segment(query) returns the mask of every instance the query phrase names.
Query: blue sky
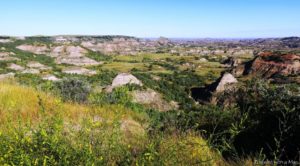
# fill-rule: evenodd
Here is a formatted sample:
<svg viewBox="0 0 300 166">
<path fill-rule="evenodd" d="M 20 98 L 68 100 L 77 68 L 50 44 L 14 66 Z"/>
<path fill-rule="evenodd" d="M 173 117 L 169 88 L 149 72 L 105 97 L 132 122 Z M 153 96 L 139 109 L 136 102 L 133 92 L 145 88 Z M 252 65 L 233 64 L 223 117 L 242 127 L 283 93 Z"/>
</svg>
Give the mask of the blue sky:
<svg viewBox="0 0 300 166">
<path fill-rule="evenodd" d="M 102 35 L 128 35 L 140 37 L 157 37 L 161 36 L 172 37 L 199 38 L 209 37 L 216 38 L 234 38 L 257 37 L 269 37 L 300 36 L 300 0 L 0 0 L 0 35 L 12 35 L 16 36 L 35 35 L 59 35 L 63 34 Z"/>
</svg>

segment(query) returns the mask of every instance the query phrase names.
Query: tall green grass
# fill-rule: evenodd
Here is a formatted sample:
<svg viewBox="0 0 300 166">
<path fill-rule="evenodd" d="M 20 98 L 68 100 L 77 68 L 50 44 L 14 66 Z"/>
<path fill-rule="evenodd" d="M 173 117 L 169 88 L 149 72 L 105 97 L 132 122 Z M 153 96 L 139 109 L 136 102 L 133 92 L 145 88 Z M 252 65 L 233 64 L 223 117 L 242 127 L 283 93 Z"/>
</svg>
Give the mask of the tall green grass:
<svg viewBox="0 0 300 166">
<path fill-rule="evenodd" d="M 46 93 L 31 88 L 18 85 L 12 81 L 8 83 L 0 83 L 0 165 L 219 165 L 221 162 L 225 164 L 217 153 L 211 150 L 207 142 L 198 135 L 192 132 L 182 133 L 164 134 L 160 132 L 154 133 L 149 133 L 148 131 L 151 121 L 149 116 L 145 113 L 134 111 L 121 105 L 113 105 L 91 106 L 73 103 L 67 103 L 56 97 Z"/>
</svg>

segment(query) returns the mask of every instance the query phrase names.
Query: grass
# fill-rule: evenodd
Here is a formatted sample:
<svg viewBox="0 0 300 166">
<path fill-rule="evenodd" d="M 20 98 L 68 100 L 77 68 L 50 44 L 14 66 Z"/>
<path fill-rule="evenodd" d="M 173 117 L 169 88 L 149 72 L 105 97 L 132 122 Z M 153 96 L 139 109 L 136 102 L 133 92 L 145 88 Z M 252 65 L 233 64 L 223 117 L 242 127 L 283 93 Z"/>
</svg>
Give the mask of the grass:
<svg viewBox="0 0 300 166">
<path fill-rule="evenodd" d="M 127 117 L 138 117 L 132 112 L 128 111 L 128 110 L 117 105 L 110 105 L 103 107 L 99 107 L 95 108 L 84 105 L 80 105 L 75 103 L 63 103 L 61 99 L 50 94 L 45 93 L 34 89 L 29 87 L 18 85 L 13 81 L 9 81 L 9 83 L 0 83 L 0 108 L 2 116 L 0 117 L 6 119 L 12 118 L 16 118 L 24 122 L 33 122 L 46 114 L 49 116 L 62 114 L 65 120 L 74 120 L 75 122 L 83 117 L 92 117 L 98 113 L 107 118 L 109 117 L 113 119 L 118 116 L 126 118 Z"/>
<path fill-rule="evenodd" d="M 115 55 L 114 60 L 117 61 L 123 61 L 128 62 L 132 61 L 141 62 L 144 60 L 145 61 L 149 60 L 152 61 L 159 60 L 163 60 L 167 58 L 174 58 L 177 56 L 173 56 L 169 54 L 139 54 L 141 55 L 130 56 L 132 55 L 116 56 Z"/>
<path fill-rule="evenodd" d="M 108 61 L 112 59 L 112 57 L 107 55 L 105 55 L 99 52 L 94 52 L 86 48 L 84 49 L 88 50 L 88 53 L 85 55 L 88 57 L 95 60 L 100 62 L 101 61 Z"/>
<path fill-rule="evenodd" d="M 107 63 L 102 65 L 101 68 L 105 70 L 114 70 L 120 72 L 130 72 L 132 69 L 137 68 L 135 69 L 146 70 L 147 68 L 147 66 L 143 63 L 137 63 L 121 62 L 110 62 L 112 63 Z"/>
<path fill-rule="evenodd" d="M 219 62 L 200 62 L 195 59 L 199 59 L 195 56 L 179 56 L 168 54 L 143 54 L 136 56 L 129 56 L 131 55 L 123 56 L 117 56 L 113 58 L 114 62 L 103 65 L 104 69 L 114 70 L 123 72 L 127 72 L 135 68 L 142 71 L 149 73 L 170 73 L 174 72 L 177 67 L 179 71 L 189 70 L 195 70 L 195 73 L 201 76 L 205 76 L 209 74 L 214 77 L 219 77 L 220 73 L 224 70 Z M 184 66 L 183 63 L 189 63 L 191 66 Z M 174 69 L 166 68 L 166 64 L 167 65 L 174 68 Z M 191 67 L 193 64 L 196 67 Z"/>
<path fill-rule="evenodd" d="M 179 56 L 166 53 L 156 53 L 148 54 L 142 53 L 144 54 L 134 55 L 136 56 L 128 55 L 120 56 L 116 56 L 112 59 L 115 61 L 128 62 L 137 62 L 135 63 L 144 62 L 157 62 L 162 61 L 160 62 L 169 61 L 174 61 L 183 60 L 192 62 L 195 60 L 195 56 Z"/>
<path fill-rule="evenodd" d="M 209 165 L 216 165 L 220 162 L 223 162 L 219 155 L 210 149 L 206 141 L 196 134 L 190 133 L 185 134 L 181 133 L 168 135 L 154 134 L 149 135 L 147 131 L 147 127 L 151 121 L 145 112 L 137 112 L 118 104 L 114 105 L 92 106 L 73 103 L 66 103 L 57 97 L 31 88 L 19 85 L 13 81 L 0 82 L 0 164 L 19 165 L 110 165 L 200 165 L 204 164 Z"/>
</svg>

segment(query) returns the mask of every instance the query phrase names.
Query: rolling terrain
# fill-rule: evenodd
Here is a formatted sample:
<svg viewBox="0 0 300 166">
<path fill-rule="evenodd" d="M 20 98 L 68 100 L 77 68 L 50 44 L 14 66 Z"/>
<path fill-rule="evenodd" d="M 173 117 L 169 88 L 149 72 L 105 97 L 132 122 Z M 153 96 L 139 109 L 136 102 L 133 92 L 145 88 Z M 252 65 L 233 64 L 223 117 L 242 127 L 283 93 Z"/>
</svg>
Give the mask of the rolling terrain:
<svg viewBox="0 0 300 166">
<path fill-rule="evenodd" d="M 299 131 L 300 123 L 300 37 L 256 39 L 168 39 L 163 37 L 156 39 L 144 39 L 126 36 L 57 36 L 9 37 L 1 36 L 0 41 L 0 164 L 17 165 L 222 165 L 253 165 L 256 160 L 292 160 L 299 161 L 300 137 Z"/>
</svg>

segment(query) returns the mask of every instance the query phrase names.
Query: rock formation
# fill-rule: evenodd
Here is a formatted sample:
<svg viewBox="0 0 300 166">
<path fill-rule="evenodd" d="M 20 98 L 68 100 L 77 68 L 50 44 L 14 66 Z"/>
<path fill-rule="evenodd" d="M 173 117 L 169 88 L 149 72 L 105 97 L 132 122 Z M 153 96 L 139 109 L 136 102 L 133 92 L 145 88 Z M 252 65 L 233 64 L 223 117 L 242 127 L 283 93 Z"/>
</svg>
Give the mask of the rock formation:
<svg viewBox="0 0 300 166">
<path fill-rule="evenodd" d="M 205 58 L 202 58 L 198 60 L 200 61 L 198 62 L 203 63 L 207 62 L 209 61 Z"/>
<path fill-rule="evenodd" d="M 0 52 L 0 61 L 11 61 L 20 60 L 18 58 L 14 57 L 12 57 L 12 55 L 16 55 L 12 52 Z"/>
<path fill-rule="evenodd" d="M 40 70 L 36 69 L 26 69 L 21 72 L 24 74 L 40 74 Z"/>
<path fill-rule="evenodd" d="M 114 88 L 122 86 L 129 84 L 133 84 L 142 86 L 143 85 L 141 81 L 136 78 L 136 77 L 131 74 L 125 73 L 120 73 L 122 74 L 118 74 L 114 79 L 111 86 L 107 87 L 106 91 L 109 92 L 111 92 Z"/>
<path fill-rule="evenodd" d="M 62 72 L 67 74 L 71 74 L 86 75 L 93 75 L 97 74 L 96 71 L 90 70 L 85 68 L 79 67 L 68 67 L 64 69 L 63 68 Z"/>
<path fill-rule="evenodd" d="M 8 79 L 9 78 L 13 78 L 15 75 L 15 73 L 9 73 L 5 74 L 0 74 L 0 80 Z"/>
<path fill-rule="evenodd" d="M 25 70 L 25 68 L 19 65 L 13 63 L 11 64 L 6 68 L 17 71 L 21 71 Z"/>
<path fill-rule="evenodd" d="M 269 78 L 275 75 L 281 75 L 285 76 L 292 75 L 299 75 L 300 73 L 300 56 L 295 54 L 284 54 L 268 52 L 264 52 L 259 54 L 260 55 L 256 57 L 252 63 L 250 70 L 250 73 L 262 75 L 264 77 Z"/>
<path fill-rule="evenodd" d="M 212 85 L 213 91 L 218 93 L 221 92 L 225 91 L 228 87 L 228 85 L 237 83 L 238 82 L 236 78 L 231 74 L 229 73 L 225 73 L 222 77 L 213 84 Z"/>
<path fill-rule="evenodd" d="M 87 50 L 79 46 L 59 46 L 52 48 L 50 55 L 50 56 L 55 57 L 56 57 L 56 63 L 59 64 L 69 64 L 77 66 L 97 65 L 101 64 L 101 63 L 89 58 L 84 55 L 88 53 L 88 51 Z"/>
<path fill-rule="evenodd" d="M 133 97 L 133 102 L 139 103 L 150 107 L 151 108 L 156 109 L 160 111 L 168 111 L 174 109 L 178 109 L 178 104 L 175 102 L 170 102 L 170 103 L 163 99 L 163 97 L 158 93 L 153 90 L 149 89 L 147 90 L 141 91 L 139 90 L 135 91 L 132 93 Z"/>
<path fill-rule="evenodd" d="M 32 69 L 43 70 L 51 70 L 52 68 L 42 64 L 38 62 L 32 61 L 30 62 L 28 62 L 27 67 L 28 67 Z"/>
<path fill-rule="evenodd" d="M 222 62 L 222 64 L 226 67 L 236 67 L 242 63 L 241 59 L 240 59 L 233 57 L 228 57 L 227 59 Z"/>
<path fill-rule="evenodd" d="M 193 99 L 199 102 L 208 102 L 215 103 L 217 99 L 216 96 L 224 91 L 232 89 L 236 83 L 238 83 L 237 79 L 231 74 L 229 73 L 224 73 L 218 80 L 211 84 L 204 87 L 198 88 L 192 88 L 191 91 L 191 95 Z"/>
<path fill-rule="evenodd" d="M 62 45 L 48 48 L 46 45 L 21 45 L 17 47 L 18 49 L 36 54 L 44 54 L 51 57 L 55 58 L 55 62 L 58 64 L 68 64 L 72 65 L 79 66 L 98 65 L 103 63 L 102 62 L 98 62 L 85 56 L 88 52 L 87 50 L 79 46 Z"/>
<path fill-rule="evenodd" d="M 62 80 L 53 75 L 46 75 L 42 77 L 43 80 L 52 81 L 58 81 Z"/>
<path fill-rule="evenodd" d="M 93 51 L 96 51 L 101 52 L 105 54 L 113 54 L 130 55 L 134 55 L 138 53 L 143 44 L 144 43 L 139 42 L 139 40 L 135 38 L 124 38 L 120 37 L 122 38 L 115 38 L 111 40 L 104 41 L 98 42 L 88 41 L 84 41 L 80 44 L 84 47 L 88 48 Z"/>
<path fill-rule="evenodd" d="M 48 47 L 45 45 L 31 45 L 26 44 L 18 46 L 16 48 L 21 50 L 24 51 L 30 52 L 36 54 L 46 54 L 47 52 L 48 51 L 49 51 Z"/>
<path fill-rule="evenodd" d="M 276 77 L 277 76 L 282 76 L 299 75 L 300 73 L 300 55 L 286 53 L 288 54 L 277 52 L 261 52 L 252 60 L 243 64 L 237 66 L 232 69 L 231 73 L 235 75 L 236 76 L 247 75 L 260 76 L 267 79 Z"/>
</svg>

